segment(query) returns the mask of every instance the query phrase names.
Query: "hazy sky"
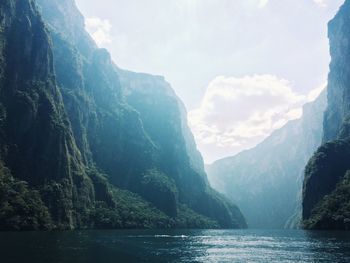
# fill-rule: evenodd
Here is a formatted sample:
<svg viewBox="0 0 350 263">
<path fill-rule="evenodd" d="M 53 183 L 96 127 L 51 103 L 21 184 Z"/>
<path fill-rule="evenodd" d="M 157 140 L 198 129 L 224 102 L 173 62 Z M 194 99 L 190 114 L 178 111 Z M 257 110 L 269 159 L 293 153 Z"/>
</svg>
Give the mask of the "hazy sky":
<svg viewBox="0 0 350 263">
<path fill-rule="evenodd" d="M 98 0 L 77 0 L 78 6 L 86 18 L 87 29 L 100 46 L 108 49 L 118 66 L 135 71 L 165 76 L 179 96 L 185 103 L 189 112 L 189 122 L 196 138 L 197 143 L 207 163 L 252 147 L 289 120 L 300 117 L 302 104 L 314 99 L 326 82 L 328 70 L 329 56 L 327 34 L 327 23 L 335 14 L 343 0 Z"/>
</svg>

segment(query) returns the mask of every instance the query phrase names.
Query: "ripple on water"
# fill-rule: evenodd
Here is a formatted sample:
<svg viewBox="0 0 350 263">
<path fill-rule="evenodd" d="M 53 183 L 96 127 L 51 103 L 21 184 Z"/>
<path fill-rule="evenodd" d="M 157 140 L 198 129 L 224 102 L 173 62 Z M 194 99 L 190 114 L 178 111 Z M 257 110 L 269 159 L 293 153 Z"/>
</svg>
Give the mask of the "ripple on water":
<svg viewBox="0 0 350 263">
<path fill-rule="evenodd" d="M 91 231 L 47 233 L 36 232 L 26 233 L 0 233 L 0 243 L 1 263 L 15 263 L 19 262 L 36 263 L 46 262 L 55 263 L 90 263 L 101 262 L 105 263 L 126 262 L 149 262 L 153 263 L 164 262 L 202 262 L 206 263 L 227 262 L 247 262 L 270 263 L 298 262 L 307 263 L 311 262 L 330 263 L 350 263 L 350 237 L 349 233 L 291 231 L 285 230 L 234 230 L 230 231 L 208 230 L 154 230 L 142 231 L 134 230 L 132 231 Z"/>
</svg>

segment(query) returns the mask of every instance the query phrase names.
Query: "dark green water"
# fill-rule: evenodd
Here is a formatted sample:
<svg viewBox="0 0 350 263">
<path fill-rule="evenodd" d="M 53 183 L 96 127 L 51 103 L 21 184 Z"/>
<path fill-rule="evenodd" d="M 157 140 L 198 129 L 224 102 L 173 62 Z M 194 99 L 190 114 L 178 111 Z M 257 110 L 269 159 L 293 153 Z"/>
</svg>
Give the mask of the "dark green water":
<svg viewBox="0 0 350 263">
<path fill-rule="evenodd" d="M 317 232 L 274 230 L 232 230 L 224 231 L 208 230 L 130 231 L 105 231 L 52 232 L 48 233 L 33 232 L 23 233 L 0 233 L 0 263 L 12 262 L 39 263 L 43 262 L 47 263 L 70 262 L 74 263 L 135 262 L 270 262 L 350 262 L 350 233 L 344 232 Z"/>
</svg>

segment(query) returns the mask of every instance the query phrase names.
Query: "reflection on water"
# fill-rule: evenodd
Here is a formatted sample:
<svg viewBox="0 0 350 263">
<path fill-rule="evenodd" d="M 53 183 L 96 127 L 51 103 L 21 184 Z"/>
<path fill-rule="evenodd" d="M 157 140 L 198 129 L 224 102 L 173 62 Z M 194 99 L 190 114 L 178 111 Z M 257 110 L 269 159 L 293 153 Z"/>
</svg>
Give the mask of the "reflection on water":
<svg viewBox="0 0 350 263">
<path fill-rule="evenodd" d="M 190 231 L 186 230 L 112 231 L 105 230 L 100 231 L 53 232 L 45 233 L 39 232 L 17 233 L 0 233 L 0 244 L 1 262 L 5 263 L 10 262 L 46 263 L 71 262 L 77 263 L 84 262 L 99 262 L 103 263 L 116 262 L 252 262 L 350 262 L 350 234 L 346 232 L 313 232 L 286 230 L 198 230 Z"/>
</svg>

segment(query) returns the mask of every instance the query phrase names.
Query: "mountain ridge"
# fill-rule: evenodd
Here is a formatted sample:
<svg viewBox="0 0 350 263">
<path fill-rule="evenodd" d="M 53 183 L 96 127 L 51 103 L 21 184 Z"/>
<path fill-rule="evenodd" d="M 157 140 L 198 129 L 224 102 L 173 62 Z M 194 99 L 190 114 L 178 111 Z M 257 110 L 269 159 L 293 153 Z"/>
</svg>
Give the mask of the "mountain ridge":
<svg viewBox="0 0 350 263">
<path fill-rule="evenodd" d="M 71 229 L 94 228 L 169 228 L 173 227 L 196 228 L 240 228 L 247 226 L 239 209 L 211 188 L 207 181 L 200 154 L 197 150 L 191 133 L 187 125 L 182 104 L 170 87 L 161 78 L 143 74 L 129 76 L 115 65 L 107 51 L 98 48 L 84 28 L 84 20 L 73 0 L 37 0 L 5 0 L 0 3 L 0 21 L 10 31 L 0 32 L 0 81 L 5 77 L 6 85 L 0 85 L 0 117 L 1 164 L 0 175 L 0 199 L 5 206 L 1 207 L 0 220 L 3 229 Z M 37 78 L 43 79 L 38 88 L 29 82 L 24 93 L 20 91 L 18 100 L 9 101 L 9 95 L 17 86 L 16 82 L 9 82 L 11 75 L 9 69 L 13 70 L 14 80 Z M 156 100 L 142 89 L 132 90 L 126 95 L 126 85 L 137 82 L 135 77 L 142 78 L 135 88 L 142 84 L 159 91 L 161 96 Z M 32 116 L 37 117 L 38 128 L 23 134 L 35 121 Z M 163 122 L 163 127 L 155 127 L 155 114 L 160 114 L 158 120 Z M 37 57 L 32 55 L 37 51 L 36 40 L 43 48 Z M 143 100 L 131 102 L 141 96 L 148 96 L 148 102 Z M 12 202 L 12 192 L 16 192 L 16 202 Z M 23 94 L 29 99 L 22 106 Z M 15 211 L 27 211 L 18 216 Z M 172 107 L 161 108 L 169 102 Z M 23 224 L 30 217 L 32 223 Z M 42 37 L 33 37 L 37 31 Z M 38 216 L 42 216 L 44 222 L 40 222 Z M 153 80 L 147 84 L 147 77 Z M 13 31 L 12 25 L 19 27 Z M 28 56 L 31 60 L 24 64 Z M 36 202 L 37 206 L 27 206 Z M 11 40 L 12 45 L 6 45 Z"/>
<path fill-rule="evenodd" d="M 314 102 L 306 104 L 303 108 L 303 115 L 301 119 L 290 121 L 282 128 L 273 132 L 269 137 L 252 149 L 244 151 L 232 157 L 222 159 L 207 167 L 209 179 L 215 189 L 227 195 L 233 201 L 237 203 L 246 217 L 250 227 L 261 228 L 273 228 L 296 227 L 301 216 L 301 193 L 304 168 L 308 160 L 320 144 L 322 139 L 322 124 L 323 112 L 326 106 L 326 90 Z M 295 213 L 298 218 L 291 218 Z"/>
</svg>

